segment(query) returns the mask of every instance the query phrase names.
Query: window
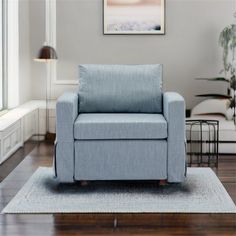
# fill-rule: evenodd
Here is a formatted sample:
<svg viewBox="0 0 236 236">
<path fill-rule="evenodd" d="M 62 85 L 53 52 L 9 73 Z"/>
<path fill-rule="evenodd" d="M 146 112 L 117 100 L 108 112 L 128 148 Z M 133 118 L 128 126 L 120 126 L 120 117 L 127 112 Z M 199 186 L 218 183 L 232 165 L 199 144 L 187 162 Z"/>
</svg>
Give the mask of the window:
<svg viewBox="0 0 236 236">
<path fill-rule="evenodd" d="M 3 87 L 4 89 L 3 72 L 3 64 L 2 66 L 3 58 L 3 52 L 2 48 L 3 50 L 2 44 L 3 46 L 3 35 L 2 31 L 3 21 L 3 5 L 1 0 L 0 2 L 0 14 L 1 12 L 0 21 L 0 56 L 1 54 L 0 61 L 0 94 L 1 92 L 0 101 L 0 110 L 2 110 L 4 106 L 3 104 L 4 102 L 4 91 Z"/>
<path fill-rule="evenodd" d="M 6 15 L 7 17 L 6 11 L 7 7 L 6 5 L 7 1 L 5 0 L 0 0 L 0 56 L 1 54 L 0 59 L 0 111 L 1 111 L 7 108 L 7 87 L 6 72 L 5 68 L 6 56 L 5 50 L 6 46 L 6 39 L 5 41 L 6 33 Z"/>
<path fill-rule="evenodd" d="M 13 108 L 19 105 L 19 35 L 18 8 L 19 0 L 0 0 L 0 53 L 0 99 L 0 111 Z"/>
</svg>

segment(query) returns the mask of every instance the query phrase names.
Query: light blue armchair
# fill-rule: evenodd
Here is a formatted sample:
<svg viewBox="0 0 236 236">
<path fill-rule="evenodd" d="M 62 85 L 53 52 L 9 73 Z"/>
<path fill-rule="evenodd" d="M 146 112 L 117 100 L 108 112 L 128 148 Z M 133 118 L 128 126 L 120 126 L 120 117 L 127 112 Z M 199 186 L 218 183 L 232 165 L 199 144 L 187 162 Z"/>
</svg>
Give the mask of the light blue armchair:
<svg viewBox="0 0 236 236">
<path fill-rule="evenodd" d="M 56 132 L 55 157 L 54 161 L 56 178 L 61 182 L 65 183 L 83 180 L 166 180 L 170 182 L 183 182 L 185 175 L 185 101 L 179 94 L 172 92 L 162 93 L 162 65 L 80 65 L 80 87 L 78 93 L 72 92 L 63 94 L 58 100 L 56 108 Z"/>
</svg>

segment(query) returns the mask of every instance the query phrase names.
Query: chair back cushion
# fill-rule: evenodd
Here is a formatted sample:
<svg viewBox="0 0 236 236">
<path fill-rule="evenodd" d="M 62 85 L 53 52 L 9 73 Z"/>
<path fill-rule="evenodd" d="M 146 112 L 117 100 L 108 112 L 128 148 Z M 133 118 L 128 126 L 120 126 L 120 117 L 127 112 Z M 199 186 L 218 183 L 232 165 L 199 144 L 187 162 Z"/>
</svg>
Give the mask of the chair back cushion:
<svg viewBox="0 0 236 236">
<path fill-rule="evenodd" d="M 162 66 L 158 64 L 154 65 L 80 65 L 79 68 L 80 73 L 79 92 L 79 112 L 84 113 L 99 112 L 103 113 L 105 112 L 110 113 L 115 112 L 140 113 L 138 112 L 147 113 L 162 113 Z"/>
</svg>

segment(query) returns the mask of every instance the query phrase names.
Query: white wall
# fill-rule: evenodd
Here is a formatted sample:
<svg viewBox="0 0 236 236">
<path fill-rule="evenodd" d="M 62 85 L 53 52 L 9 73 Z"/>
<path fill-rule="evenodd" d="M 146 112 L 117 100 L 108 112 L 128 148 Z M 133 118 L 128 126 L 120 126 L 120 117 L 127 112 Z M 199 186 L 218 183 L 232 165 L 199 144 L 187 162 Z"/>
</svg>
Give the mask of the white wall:
<svg viewBox="0 0 236 236">
<path fill-rule="evenodd" d="M 34 58 L 37 56 L 39 50 L 42 46 L 45 40 L 45 0 L 30 0 L 30 15 L 29 19 L 31 23 L 30 22 L 31 53 L 31 57 Z M 46 65 L 43 63 L 36 62 L 32 60 L 31 65 L 32 87 L 32 99 L 45 99 L 46 95 Z"/>
<path fill-rule="evenodd" d="M 57 0 L 58 4 L 57 15 L 57 40 L 59 60 L 58 79 L 76 79 L 77 75 L 77 70 L 76 66 L 81 63 L 133 63 L 137 64 L 142 63 L 160 63 L 164 64 L 164 89 L 177 91 L 184 95 L 187 102 L 187 107 L 191 108 L 201 100 L 193 96 L 199 93 L 220 92 L 225 93 L 225 84 L 194 81 L 195 77 L 216 76 L 221 69 L 221 51 L 218 45 L 218 37 L 221 30 L 227 25 L 233 22 L 233 14 L 236 10 L 236 0 L 166 0 L 166 35 L 162 36 L 154 35 L 127 35 L 113 36 L 103 35 L 102 10 L 102 0 Z M 30 22 L 31 52 L 36 55 L 45 38 L 45 6 L 44 0 L 32 0 L 30 3 Z M 44 65 L 32 62 L 32 68 L 31 72 L 32 80 L 32 96 L 36 99 L 44 97 L 45 91 L 45 69 Z M 65 90 L 77 87 L 70 85 L 59 85 L 53 84 L 52 89 L 52 97 L 56 98 Z"/>
</svg>

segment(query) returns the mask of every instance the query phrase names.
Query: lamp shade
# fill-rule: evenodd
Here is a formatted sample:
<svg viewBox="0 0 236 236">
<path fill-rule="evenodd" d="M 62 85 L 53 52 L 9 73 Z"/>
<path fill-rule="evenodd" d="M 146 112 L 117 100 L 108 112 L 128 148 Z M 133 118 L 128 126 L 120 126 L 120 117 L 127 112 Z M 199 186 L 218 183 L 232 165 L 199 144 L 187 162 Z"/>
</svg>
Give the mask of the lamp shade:
<svg viewBox="0 0 236 236">
<path fill-rule="evenodd" d="M 44 46 L 39 50 L 38 57 L 34 60 L 39 61 L 55 60 L 58 59 L 56 51 L 53 47 L 49 46 Z"/>
</svg>

